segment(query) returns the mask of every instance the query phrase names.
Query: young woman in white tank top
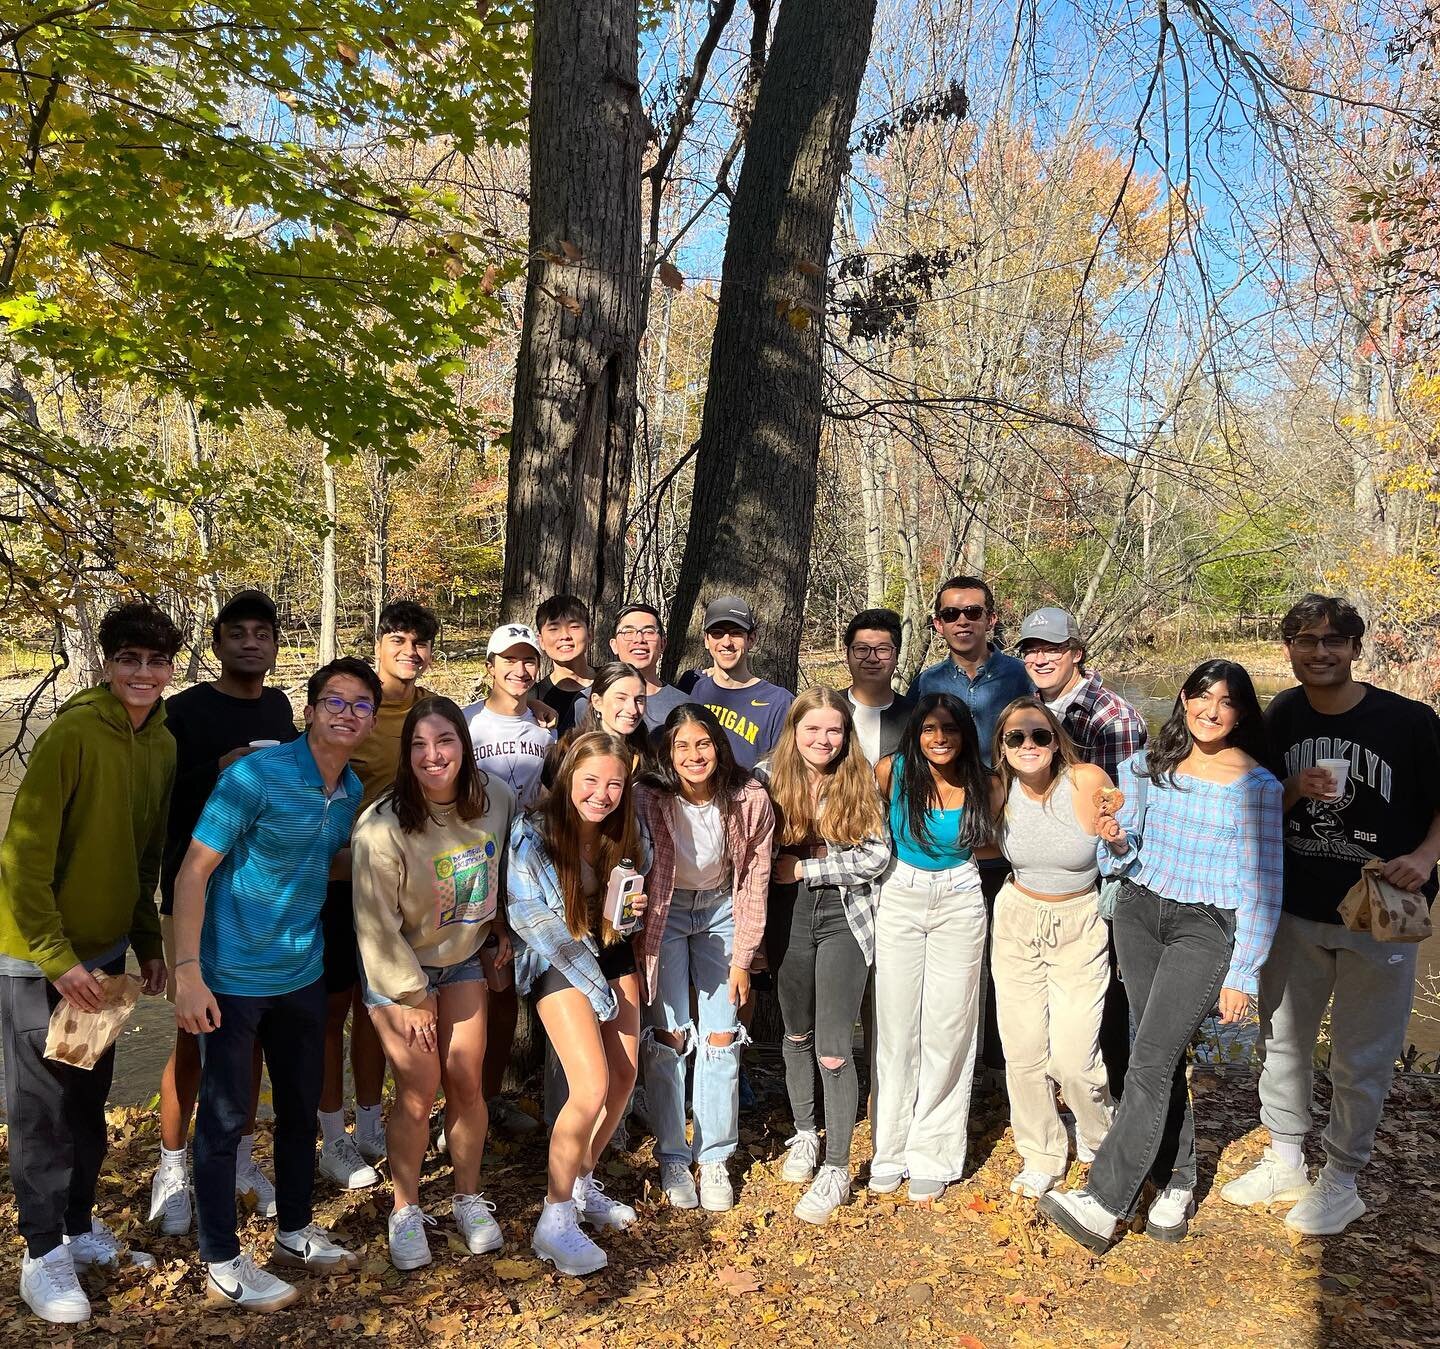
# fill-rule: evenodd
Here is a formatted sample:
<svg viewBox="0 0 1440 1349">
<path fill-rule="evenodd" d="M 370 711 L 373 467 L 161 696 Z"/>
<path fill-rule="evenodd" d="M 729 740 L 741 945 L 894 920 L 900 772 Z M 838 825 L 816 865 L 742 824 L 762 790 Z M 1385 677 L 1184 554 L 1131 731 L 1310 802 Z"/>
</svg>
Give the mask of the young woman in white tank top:
<svg viewBox="0 0 1440 1349">
<path fill-rule="evenodd" d="M 1049 1079 L 1054 1076 L 1077 1123 L 1077 1153 L 1087 1161 L 1108 1130 L 1112 1108 L 1098 1042 L 1109 971 L 1107 932 L 1097 910 L 1097 792 L 1112 785 L 1104 769 L 1082 762 L 1054 714 L 1039 699 L 1017 698 L 1003 712 L 997 725 L 993 760 L 1000 778 L 1000 844 L 1013 872 L 994 903 L 992 965 L 1015 1143 L 1023 1164 L 1011 1191 L 1034 1198 L 1053 1188 L 1066 1172 L 1070 1152 Z"/>
</svg>

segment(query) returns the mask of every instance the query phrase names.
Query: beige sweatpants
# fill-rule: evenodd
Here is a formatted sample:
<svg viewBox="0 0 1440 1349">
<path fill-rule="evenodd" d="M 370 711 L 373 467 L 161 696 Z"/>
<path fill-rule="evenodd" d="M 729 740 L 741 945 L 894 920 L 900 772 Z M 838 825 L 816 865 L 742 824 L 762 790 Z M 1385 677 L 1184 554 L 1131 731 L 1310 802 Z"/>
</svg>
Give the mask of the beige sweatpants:
<svg viewBox="0 0 1440 1349">
<path fill-rule="evenodd" d="M 1032 900 L 1007 881 L 995 900 L 991 959 L 1015 1145 L 1026 1166 L 1057 1177 L 1065 1172 L 1068 1158 L 1067 1136 L 1058 1115 L 1051 1079 L 1059 1083 L 1066 1103 L 1075 1115 L 1079 1138 L 1094 1149 L 1108 1130 L 1113 1111 L 1098 1043 L 1103 1007 L 1110 974 L 1106 926 L 1098 913 L 1095 892 L 1060 902 Z"/>
</svg>

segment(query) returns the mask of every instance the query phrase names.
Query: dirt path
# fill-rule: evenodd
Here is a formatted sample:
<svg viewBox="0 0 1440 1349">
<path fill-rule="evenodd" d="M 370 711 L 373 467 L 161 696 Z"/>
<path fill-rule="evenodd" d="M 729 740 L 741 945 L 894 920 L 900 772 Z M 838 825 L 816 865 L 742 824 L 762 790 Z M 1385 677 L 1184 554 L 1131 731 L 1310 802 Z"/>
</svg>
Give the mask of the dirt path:
<svg viewBox="0 0 1440 1349">
<path fill-rule="evenodd" d="M 385 1196 L 322 1194 L 321 1217 L 366 1254 L 357 1275 L 307 1281 L 297 1308 L 262 1320 L 204 1308 L 192 1244 L 148 1239 L 140 1228 L 155 1143 L 153 1114 L 116 1112 L 116 1150 L 102 1180 L 101 1214 L 160 1256 L 160 1268 L 93 1282 L 98 1319 L 80 1342 L 186 1346 L 225 1339 L 239 1345 L 334 1344 L 365 1337 L 396 1345 L 751 1346 L 1038 1345 L 1161 1346 L 1440 1345 L 1436 1281 L 1440 1085 L 1415 1078 L 1396 1083 L 1373 1166 L 1361 1186 L 1372 1211 L 1341 1237 L 1294 1243 L 1276 1215 L 1232 1209 L 1218 1198 L 1217 1185 L 1243 1169 L 1261 1150 L 1252 1078 L 1228 1074 L 1197 1081 L 1203 1195 L 1190 1240 L 1170 1247 L 1132 1233 L 1102 1262 L 1036 1222 L 1032 1208 L 1005 1192 L 1017 1161 L 997 1111 L 974 1120 L 975 1173 L 930 1210 L 858 1193 L 827 1227 L 810 1228 L 790 1216 L 797 1190 L 778 1181 L 778 1158 L 788 1122 L 780 1108 L 748 1122 L 736 1160 L 739 1206 L 726 1216 L 675 1212 L 655 1199 L 648 1146 L 610 1163 L 607 1184 L 642 1212 L 635 1230 L 605 1237 L 610 1269 L 584 1280 L 560 1277 L 531 1259 L 528 1243 L 543 1185 L 543 1147 L 498 1145 L 487 1162 L 486 1188 L 508 1239 L 501 1257 L 469 1257 L 448 1237 L 448 1167 L 432 1157 L 423 1201 L 443 1222 L 432 1234 L 435 1264 L 407 1277 L 392 1271 L 384 1252 Z M 47 1338 L 22 1312 L 9 1270 L 0 1279 L 0 1315 L 21 1344 Z M 13 1199 L 0 1195 L 0 1230 L 15 1251 Z M 246 1235 L 265 1253 L 271 1225 L 252 1220 Z M 856 1156 L 868 1153 L 868 1134 L 861 1128 Z"/>
</svg>

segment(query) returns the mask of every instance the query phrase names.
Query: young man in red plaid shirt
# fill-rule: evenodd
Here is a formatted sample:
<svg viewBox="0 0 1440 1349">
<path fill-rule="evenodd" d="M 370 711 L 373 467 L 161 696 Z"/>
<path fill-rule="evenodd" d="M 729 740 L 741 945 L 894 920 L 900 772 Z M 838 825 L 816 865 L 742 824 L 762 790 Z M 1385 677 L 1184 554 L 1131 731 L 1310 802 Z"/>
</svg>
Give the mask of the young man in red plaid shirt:
<svg viewBox="0 0 1440 1349">
<path fill-rule="evenodd" d="M 1101 678 L 1085 669 L 1086 645 L 1074 616 L 1062 609 L 1048 606 L 1025 617 L 1018 634 L 1018 652 L 1041 698 L 1061 722 L 1085 761 L 1100 766 L 1116 782 L 1119 765 L 1147 744 L 1148 734 L 1143 717 L 1133 706 L 1102 685 Z M 1102 1021 L 1100 1043 L 1112 1098 L 1120 1100 L 1129 1060 L 1130 1034 L 1128 1002 L 1111 946 L 1111 974 Z"/>
</svg>

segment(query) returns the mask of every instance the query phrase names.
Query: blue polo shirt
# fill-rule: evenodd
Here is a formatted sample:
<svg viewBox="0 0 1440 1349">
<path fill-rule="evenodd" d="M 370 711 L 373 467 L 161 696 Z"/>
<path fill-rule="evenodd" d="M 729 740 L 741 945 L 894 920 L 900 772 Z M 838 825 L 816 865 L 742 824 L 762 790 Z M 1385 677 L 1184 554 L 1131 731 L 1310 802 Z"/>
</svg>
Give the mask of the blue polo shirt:
<svg viewBox="0 0 1440 1349">
<path fill-rule="evenodd" d="M 331 861 L 349 840 L 363 793 L 358 776 L 348 764 L 333 793 L 328 794 L 305 735 L 288 744 L 259 750 L 235 762 L 222 773 L 203 810 L 192 837 L 225 857 L 209 880 L 200 952 L 202 975 L 211 991 L 240 996 L 267 996 L 288 993 L 313 983 L 323 973 L 323 939 L 320 922 Z"/>
<path fill-rule="evenodd" d="M 1033 695 L 1035 689 L 1022 660 L 993 649 L 972 680 L 949 656 L 921 671 L 908 692 L 913 699 L 932 693 L 949 693 L 966 704 L 975 720 L 982 759 L 987 766 L 992 765 L 992 743 L 1001 712 L 1016 698 Z"/>
</svg>

